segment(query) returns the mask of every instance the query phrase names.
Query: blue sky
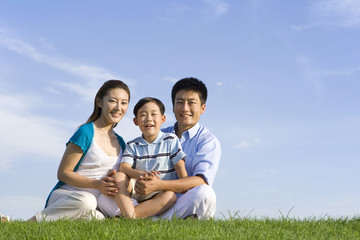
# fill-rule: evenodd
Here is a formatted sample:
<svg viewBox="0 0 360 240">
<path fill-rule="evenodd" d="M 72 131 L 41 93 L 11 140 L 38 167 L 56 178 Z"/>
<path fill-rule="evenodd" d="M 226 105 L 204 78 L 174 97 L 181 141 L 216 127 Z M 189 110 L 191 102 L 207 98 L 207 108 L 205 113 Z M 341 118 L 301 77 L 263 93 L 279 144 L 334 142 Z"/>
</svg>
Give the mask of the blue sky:
<svg viewBox="0 0 360 240">
<path fill-rule="evenodd" d="M 56 182 L 56 171 L 67 142 L 74 130 L 88 118 L 92 110 L 94 93 L 107 79 L 120 79 L 129 84 L 132 96 L 128 113 L 115 130 L 128 141 L 141 133 L 132 123 L 132 109 L 137 100 L 145 96 L 157 97 L 165 102 L 167 118 L 166 126 L 174 123 L 170 95 L 171 87 L 177 79 L 190 76 L 197 77 L 206 83 L 209 93 L 206 111 L 200 121 L 221 140 L 223 154 L 214 186 L 218 200 L 216 217 L 235 215 L 257 217 L 279 217 L 283 214 L 293 217 L 352 217 L 360 214 L 360 193 L 358 189 L 360 160 L 360 99 L 359 95 L 360 87 L 360 2 L 356 0 L 262 1 L 258 0 L 228 1 L 223 0 L 91 1 L 9 1 L 0 1 L 0 211 L 15 218 L 26 219 L 42 208 L 48 193 Z"/>
</svg>

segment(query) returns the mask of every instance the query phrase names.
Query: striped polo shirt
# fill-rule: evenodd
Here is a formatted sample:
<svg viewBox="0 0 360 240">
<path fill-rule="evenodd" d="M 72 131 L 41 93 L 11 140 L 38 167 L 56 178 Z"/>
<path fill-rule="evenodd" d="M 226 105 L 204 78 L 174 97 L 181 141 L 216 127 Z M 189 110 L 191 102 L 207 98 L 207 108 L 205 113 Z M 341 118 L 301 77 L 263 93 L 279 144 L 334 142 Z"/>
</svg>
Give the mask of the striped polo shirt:
<svg viewBox="0 0 360 240">
<path fill-rule="evenodd" d="M 148 172 L 152 170 L 158 171 L 162 174 L 158 177 L 163 180 L 173 180 L 178 178 L 176 174 L 175 167 L 176 163 L 183 158 L 185 161 L 186 154 L 182 150 L 180 142 L 178 138 L 175 134 L 171 133 L 164 133 L 160 131 L 156 139 L 152 143 L 148 143 L 142 136 L 128 142 L 124 153 L 121 162 L 130 163 L 134 169 Z"/>
</svg>

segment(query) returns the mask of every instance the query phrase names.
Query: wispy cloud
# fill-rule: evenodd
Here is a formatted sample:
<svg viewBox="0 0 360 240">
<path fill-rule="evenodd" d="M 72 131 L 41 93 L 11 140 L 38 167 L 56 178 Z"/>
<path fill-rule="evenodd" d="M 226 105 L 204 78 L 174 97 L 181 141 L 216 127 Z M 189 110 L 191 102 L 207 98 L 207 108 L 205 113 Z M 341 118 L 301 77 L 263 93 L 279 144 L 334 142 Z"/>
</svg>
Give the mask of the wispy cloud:
<svg viewBox="0 0 360 240">
<path fill-rule="evenodd" d="M 69 121 L 59 120 L 41 116 L 34 114 L 38 108 L 43 107 L 44 101 L 41 96 L 23 95 L 7 95 L 0 92 L 0 103 L 7 103 L 1 105 L 0 112 L 0 130 L 1 134 L 0 143 L 0 172 L 12 173 L 14 164 L 27 158 L 27 162 L 35 161 L 53 161 L 57 163 L 60 159 L 65 149 L 65 143 L 80 123 Z M 129 117 L 124 117 L 119 125 L 117 129 L 121 129 L 121 135 L 127 140 L 131 139 L 140 134 L 138 129 Z"/>
<path fill-rule="evenodd" d="M 26 56 L 38 62 L 46 64 L 58 69 L 62 70 L 71 74 L 77 75 L 86 79 L 89 80 L 108 79 L 116 77 L 107 70 L 103 68 L 75 62 L 67 59 L 62 59 L 46 55 L 39 50 L 31 44 L 27 42 L 15 37 L 8 34 L 9 32 L 5 29 L 0 29 L 0 44 L 4 46 L 10 50 L 22 55 Z"/>
<path fill-rule="evenodd" d="M 293 29 L 299 31 L 321 26 L 347 27 L 360 27 L 360 1 L 356 0 L 325 0 L 323 1 L 318 1 L 311 5 L 310 10 L 312 15 L 313 21 L 307 24 L 301 25 L 296 25 L 292 26 Z"/>
<path fill-rule="evenodd" d="M 165 77 L 164 79 L 169 82 L 172 83 L 176 83 L 179 79 L 180 78 L 171 77 L 167 76 L 169 77 Z"/>
<path fill-rule="evenodd" d="M 2 136 L 0 139 L 0 171 L 6 172 L 10 170 L 13 164 L 25 156 L 29 159 L 51 159 L 58 161 L 64 149 L 64 142 L 67 126 L 72 125 L 71 123 L 58 121 L 44 117 L 35 116 L 31 114 L 31 110 L 40 104 L 40 99 L 37 97 L 22 95 L 8 95 L 0 94 L 0 102 L 5 102 L 8 104 L 3 104 L 0 110 L 0 131 Z"/>
<path fill-rule="evenodd" d="M 225 1 L 217 0 L 204 0 L 205 3 L 212 7 L 213 12 L 218 16 L 222 15 L 228 12 L 229 8 L 229 6 Z"/>
<path fill-rule="evenodd" d="M 164 21 L 173 22 L 181 19 L 182 22 L 188 18 L 183 16 L 188 16 L 195 17 L 199 16 L 208 18 L 209 16 L 214 17 L 218 17 L 225 14 L 229 11 L 229 4 L 222 0 L 202 0 L 202 4 L 197 5 L 195 6 L 182 3 L 170 3 L 165 7 L 161 7 L 161 13 L 158 17 Z"/>
<path fill-rule="evenodd" d="M 25 56 L 37 62 L 42 63 L 76 76 L 80 77 L 80 82 L 74 82 L 70 83 L 64 82 L 60 84 L 72 91 L 84 96 L 89 97 L 89 91 L 93 97 L 93 92 L 97 87 L 97 82 L 103 82 L 109 79 L 119 79 L 123 80 L 130 85 L 134 85 L 135 81 L 127 78 L 121 77 L 102 67 L 81 63 L 68 59 L 49 55 L 43 52 L 33 45 L 17 36 L 10 29 L 0 28 L 0 44 L 12 51 Z"/>
<path fill-rule="evenodd" d="M 262 144 L 262 143 L 261 139 L 257 138 L 252 138 L 254 139 L 240 141 L 235 144 L 235 149 L 241 149 L 254 147 Z"/>
<path fill-rule="evenodd" d="M 358 66 L 350 67 L 343 69 L 320 69 L 313 66 L 313 64 L 310 59 L 304 56 L 298 56 L 297 59 L 297 63 L 302 67 L 304 72 L 308 77 L 321 79 L 329 77 L 347 77 L 352 76 L 357 73 L 360 72 L 360 65 Z"/>
<path fill-rule="evenodd" d="M 36 113 L 47 104 L 47 100 L 43 96 L 33 94 L 34 90 L 29 93 L 17 94 L 9 93 L 6 89 L 5 83 L 0 92 L 0 101 L 1 105 L 0 112 L 0 130 L 1 134 L 0 143 L 0 172 L 11 172 L 15 163 L 25 158 L 29 161 L 36 159 L 36 161 L 42 161 L 52 159 L 58 163 L 65 148 L 64 143 L 71 135 L 79 123 L 64 121 L 42 116 Z M 41 46 L 36 47 L 15 34 L 12 30 L 0 27 L 0 46 L 37 62 L 79 77 L 71 82 L 63 81 L 51 82 L 52 86 L 48 86 L 44 87 L 43 91 L 59 94 L 64 94 L 60 89 L 66 89 L 83 97 L 92 101 L 99 84 L 109 79 L 116 78 L 116 75 L 104 68 L 81 63 L 72 60 L 54 56 L 45 52 Z M 120 78 L 130 85 L 134 85 L 134 81 L 128 79 Z M 133 135 L 134 129 L 130 127 L 125 135 Z"/>
<path fill-rule="evenodd" d="M 27 196 L 9 196 L 2 194 L 2 196 L 0 196 L 0 205 L 3 211 L 6 209 L 6 210 L 5 214 L 9 214 L 12 219 L 17 219 L 26 220 L 33 216 L 37 211 L 41 210 L 44 206 L 45 199 L 43 198 Z"/>
<path fill-rule="evenodd" d="M 297 56 L 296 61 L 300 69 L 303 73 L 307 82 L 309 82 L 313 87 L 315 95 L 320 98 L 322 97 L 325 85 L 327 81 L 331 80 L 341 79 L 342 81 L 352 77 L 360 72 L 360 65 L 351 67 L 344 68 L 340 69 L 341 68 L 335 69 L 336 68 L 330 69 L 319 68 L 315 66 L 315 65 L 309 57 L 301 55 L 302 56 Z"/>
</svg>

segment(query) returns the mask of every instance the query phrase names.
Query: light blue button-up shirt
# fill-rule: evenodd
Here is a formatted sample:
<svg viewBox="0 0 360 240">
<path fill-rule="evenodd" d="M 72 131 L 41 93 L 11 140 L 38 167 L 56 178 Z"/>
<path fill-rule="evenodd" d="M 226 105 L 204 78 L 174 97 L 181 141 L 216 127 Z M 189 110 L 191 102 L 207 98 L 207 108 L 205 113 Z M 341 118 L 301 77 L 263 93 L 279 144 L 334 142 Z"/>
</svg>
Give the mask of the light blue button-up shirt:
<svg viewBox="0 0 360 240">
<path fill-rule="evenodd" d="M 210 187 L 213 184 L 217 170 L 219 165 L 221 154 L 221 148 L 220 143 L 216 137 L 209 131 L 203 126 L 198 123 L 188 130 L 184 132 L 180 140 L 183 151 L 186 153 L 186 158 L 185 165 L 188 175 L 189 176 L 193 176 L 202 175 Z M 175 133 L 176 124 L 172 126 L 161 130 L 164 132 L 170 132 Z"/>
</svg>

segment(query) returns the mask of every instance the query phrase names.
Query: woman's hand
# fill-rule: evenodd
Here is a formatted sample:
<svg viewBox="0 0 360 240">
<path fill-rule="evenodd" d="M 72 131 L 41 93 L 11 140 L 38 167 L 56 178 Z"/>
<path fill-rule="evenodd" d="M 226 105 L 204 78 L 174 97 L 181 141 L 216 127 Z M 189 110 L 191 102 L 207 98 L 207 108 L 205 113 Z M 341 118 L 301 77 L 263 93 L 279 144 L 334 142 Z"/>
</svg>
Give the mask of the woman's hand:
<svg viewBox="0 0 360 240">
<path fill-rule="evenodd" d="M 109 170 L 108 175 L 103 178 L 102 179 L 97 181 L 96 186 L 97 184 L 97 189 L 103 194 L 108 196 L 113 197 L 118 193 L 119 188 L 118 183 L 114 177 L 115 173 L 116 175 L 116 170 Z"/>
</svg>

